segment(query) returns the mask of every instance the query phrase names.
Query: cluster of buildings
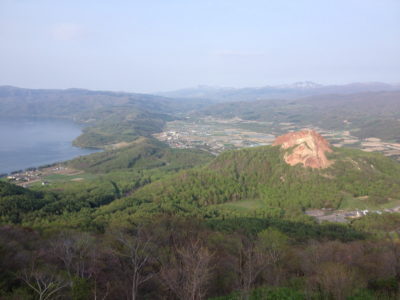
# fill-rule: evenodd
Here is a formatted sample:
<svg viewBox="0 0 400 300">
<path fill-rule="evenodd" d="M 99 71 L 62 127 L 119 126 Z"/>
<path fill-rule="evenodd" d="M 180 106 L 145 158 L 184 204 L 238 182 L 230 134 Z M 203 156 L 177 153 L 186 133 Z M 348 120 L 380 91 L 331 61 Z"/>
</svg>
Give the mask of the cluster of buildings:
<svg viewBox="0 0 400 300">
<path fill-rule="evenodd" d="M 23 171 L 9 175 L 6 178 L 10 181 L 15 183 L 28 182 L 40 179 L 41 173 L 41 172 L 36 170 L 32 170 L 30 171 Z"/>
<path fill-rule="evenodd" d="M 348 222 L 353 219 L 357 219 L 370 214 L 374 214 L 393 213 L 400 212 L 400 206 L 396 206 L 396 207 L 379 210 L 367 210 L 369 209 L 348 211 L 343 210 L 319 209 L 309 210 L 304 213 L 307 215 L 316 218 L 320 223 L 324 221 L 344 223 Z"/>
<path fill-rule="evenodd" d="M 42 179 L 46 176 L 55 173 L 61 173 L 65 171 L 66 167 L 60 165 L 57 165 L 44 168 L 31 168 L 24 171 L 18 171 L 6 176 L 6 179 L 10 182 L 27 188 L 30 184 L 37 182 L 41 182 L 42 185 L 46 185 L 48 182 Z"/>
<path fill-rule="evenodd" d="M 167 130 L 159 134 L 155 134 L 155 137 L 160 140 L 165 142 L 174 148 L 198 148 L 217 154 L 225 150 L 236 149 L 247 147 L 251 147 L 272 144 L 275 138 L 274 135 L 247 130 L 237 127 L 232 127 L 232 123 L 222 122 L 212 122 L 208 124 L 200 122 L 175 121 L 168 124 Z"/>
</svg>

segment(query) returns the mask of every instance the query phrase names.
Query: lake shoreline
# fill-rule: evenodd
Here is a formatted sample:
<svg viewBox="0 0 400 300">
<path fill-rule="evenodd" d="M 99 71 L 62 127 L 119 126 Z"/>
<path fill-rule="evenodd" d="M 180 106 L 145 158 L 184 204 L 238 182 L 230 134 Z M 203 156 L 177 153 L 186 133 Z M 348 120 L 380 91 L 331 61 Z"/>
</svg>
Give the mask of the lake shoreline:
<svg viewBox="0 0 400 300">
<path fill-rule="evenodd" d="M 0 175 L 10 174 L 31 169 L 36 169 L 57 164 L 64 163 L 69 160 L 82 156 L 101 151 L 101 149 L 93 148 L 85 148 L 74 145 L 73 141 L 82 134 L 84 125 L 70 119 L 50 118 L 0 118 L 0 140 L 7 141 L 0 146 Z"/>
</svg>

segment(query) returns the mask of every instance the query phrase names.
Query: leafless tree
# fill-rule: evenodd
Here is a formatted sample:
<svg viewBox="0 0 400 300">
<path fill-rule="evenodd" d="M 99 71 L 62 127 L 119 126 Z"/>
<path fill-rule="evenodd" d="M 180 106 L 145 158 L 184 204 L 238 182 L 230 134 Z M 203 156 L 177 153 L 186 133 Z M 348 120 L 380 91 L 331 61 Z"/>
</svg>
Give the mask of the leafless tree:
<svg viewBox="0 0 400 300">
<path fill-rule="evenodd" d="M 63 232 L 52 244 L 53 253 L 63 264 L 65 269 L 71 278 L 75 276 L 82 278 L 91 278 L 90 264 L 93 259 L 96 249 L 95 244 L 95 240 L 89 233 L 73 233 Z"/>
<path fill-rule="evenodd" d="M 329 262 L 321 265 L 318 267 L 316 277 L 315 279 L 321 290 L 329 297 L 334 299 L 343 300 L 347 298 L 355 289 L 362 287 L 362 282 L 359 275 L 355 270 L 346 265 L 338 263 L 333 263 Z"/>
<path fill-rule="evenodd" d="M 244 239 L 242 243 L 238 252 L 238 259 L 235 267 L 237 275 L 237 284 L 238 288 L 242 291 L 242 298 L 247 299 L 250 291 L 258 277 L 265 269 L 268 263 L 266 259 L 264 254 L 254 241 Z"/>
<path fill-rule="evenodd" d="M 268 228 L 258 233 L 256 244 L 257 250 L 262 257 L 262 262 L 261 266 L 265 268 L 264 276 L 267 276 L 269 283 L 277 284 L 280 282 L 282 274 L 282 263 L 287 252 L 288 242 L 288 237 L 281 232 L 273 228 Z"/>
<path fill-rule="evenodd" d="M 52 255 L 61 262 L 72 283 L 74 277 L 89 279 L 93 280 L 94 285 L 93 290 L 93 295 L 95 299 L 105 299 L 108 295 L 110 286 L 109 282 L 106 282 L 104 287 L 100 288 L 98 285 L 98 277 L 100 270 L 99 254 L 97 248 L 99 246 L 94 237 L 88 233 L 82 232 L 62 232 L 51 244 Z M 102 297 L 98 296 L 102 290 Z"/>
<path fill-rule="evenodd" d="M 114 242 L 111 250 L 119 263 L 119 265 L 126 276 L 128 276 L 130 280 L 130 300 L 136 300 L 138 297 L 138 290 L 141 285 L 153 277 L 156 273 L 150 267 L 147 271 L 146 268 L 152 258 L 152 237 L 146 233 L 144 229 L 140 227 L 133 232 L 127 232 L 122 230 L 116 231 L 112 233 Z"/>
<path fill-rule="evenodd" d="M 163 264 L 160 273 L 160 277 L 162 281 L 179 299 L 186 300 L 200 300 L 205 298 L 207 291 L 207 282 L 209 281 L 211 274 L 211 268 L 210 263 L 213 256 L 210 252 L 202 243 L 200 239 L 191 240 L 185 245 L 178 248 L 173 248 L 169 261 Z"/>
<path fill-rule="evenodd" d="M 39 300 L 45 300 L 55 298 L 55 295 L 65 288 L 70 285 L 70 281 L 64 278 L 58 274 L 56 270 L 50 269 L 38 268 L 33 264 L 29 269 L 25 269 L 19 274 L 20 279 L 22 279 L 27 285 L 30 288 L 38 295 Z"/>
</svg>

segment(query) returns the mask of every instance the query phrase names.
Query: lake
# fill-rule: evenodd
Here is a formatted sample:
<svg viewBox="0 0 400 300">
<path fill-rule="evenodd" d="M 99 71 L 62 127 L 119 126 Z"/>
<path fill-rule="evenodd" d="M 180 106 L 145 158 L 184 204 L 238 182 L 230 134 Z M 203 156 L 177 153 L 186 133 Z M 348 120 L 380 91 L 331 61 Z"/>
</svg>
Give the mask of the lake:
<svg viewBox="0 0 400 300">
<path fill-rule="evenodd" d="M 31 118 L 27 119 L 15 118 L 12 119 L 0 118 L 0 174 L 28 168 L 35 167 L 71 159 L 75 157 L 92 153 L 96 151 L 92 149 L 84 149 L 72 146 L 72 141 L 81 134 L 82 127 L 68 120 Z"/>
</svg>

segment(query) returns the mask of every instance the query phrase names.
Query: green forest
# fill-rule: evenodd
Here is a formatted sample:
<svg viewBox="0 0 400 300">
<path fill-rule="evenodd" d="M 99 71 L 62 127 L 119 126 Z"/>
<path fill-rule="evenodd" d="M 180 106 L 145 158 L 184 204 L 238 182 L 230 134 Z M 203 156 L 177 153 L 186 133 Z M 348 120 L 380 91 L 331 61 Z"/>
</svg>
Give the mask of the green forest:
<svg viewBox="0 0 400 300">
<path fill-rule="evenodd" d="M 400 218 L 397 214 L 372 214 L 345 224 L 321 223 L 303 213 L 308 208 L 339 208 L 362 197 L 368 206 L 380 207 L 399 198 L 400 192 L 400 164 L 379 154 L 344 148 L 335 148 L 328 158 L 335 162 L 327 169 L 314 169 L 287 165 L 283 159 L 284 152 L 279 147 L 265 146 L 225 152 L 216 157 L 202 151 L 190 149 L 172 149 L 150 137 L 141 137 L 120 147 L 82 157 L 66 162 L 66 166 L 83 171 L 88 176 L 82 181 L 59 180 L 44 186 L 34 186 L 28 190 L 0 180 L 0 297 L 6 299 L 209 299 L 217 300 L 250 299 L 393 299 L 399 298 L 400 258 L 399 232 Z"/>
</svg>

